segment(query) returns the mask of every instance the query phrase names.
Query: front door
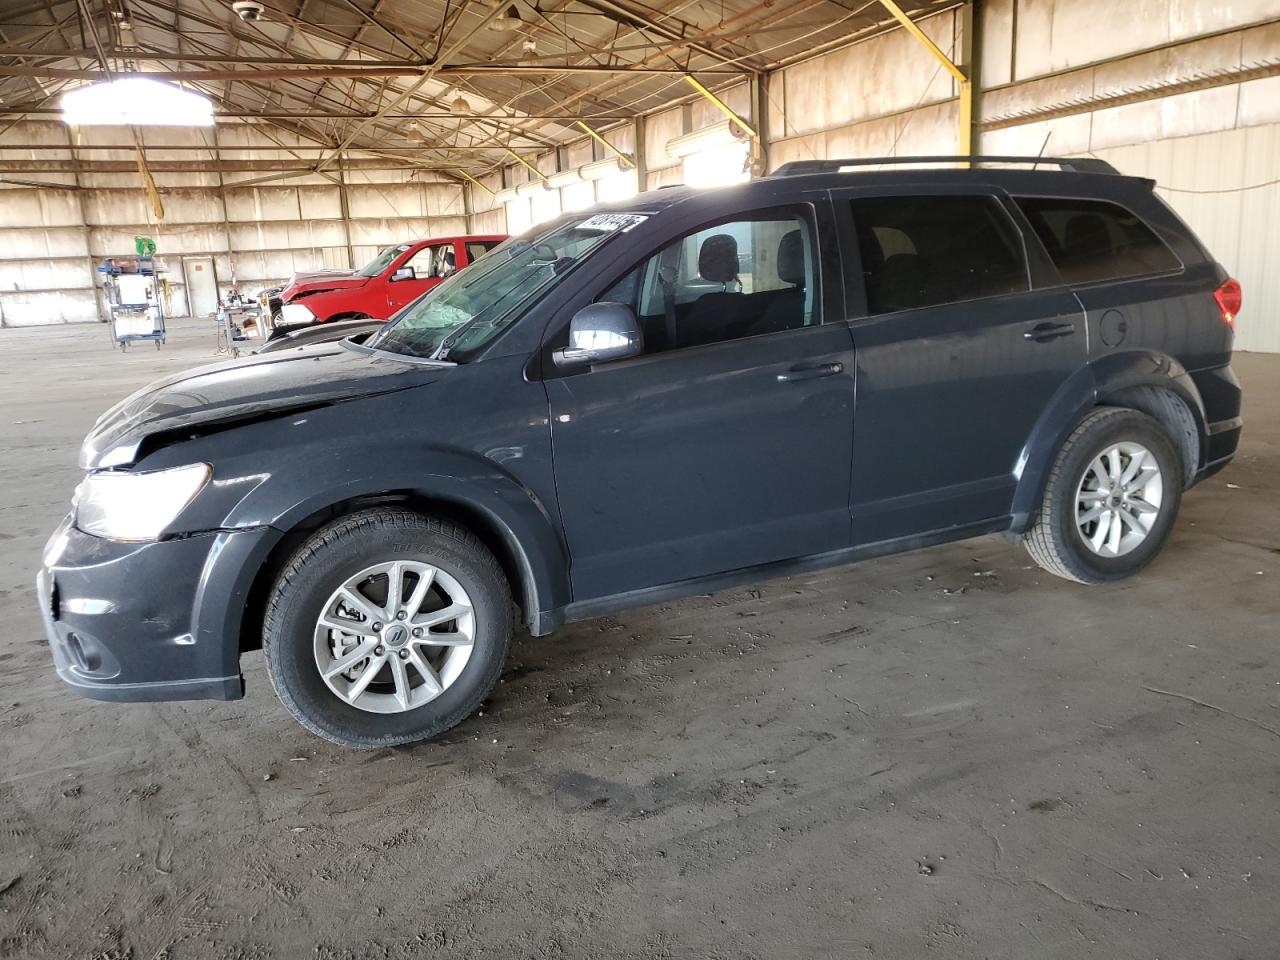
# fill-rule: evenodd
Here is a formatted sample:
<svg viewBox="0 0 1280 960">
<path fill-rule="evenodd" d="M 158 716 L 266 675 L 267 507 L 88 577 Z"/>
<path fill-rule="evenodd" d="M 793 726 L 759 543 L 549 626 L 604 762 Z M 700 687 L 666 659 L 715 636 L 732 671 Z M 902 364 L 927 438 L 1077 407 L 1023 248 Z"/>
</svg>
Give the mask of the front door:
<svg viewBox="0 0 1280 960">
<path fill-rule="evenodd" d="M 998 523 L 1009 514 L 1023 450 L 1040 415 L 1069 376 L 1085 368 L 1086 338 L 1081 307 L 1047 263 L 1034 237 L 1024 237 L 1021 218 L 997 193 L 932 191 L 926 194 L 880 192 L 836 196 L 837 210 L 851 218 L 853 241 L 864 283 L 865 316 L 851 324 L 858 363 L 852 486 L 853 540 L 863 544 L 972 524 Z"/>
<path fill-rule="evenodd" d="M 645 355 L 548 378 L 556 484 L 569 551 L 574 600 L 578 602 L 846 547 L 849 535 L 848 509 L 854 357 L 843 313 L 828 296 L 839 277 L 818 276 L 816 210 L 807 206 L 776 208 L 674 237 L 594 298 L 627 303 L 636 311 L 646 338 Z"/>
<path fill-rule="evenodd" d="M 391 316 L 440 282 L 442 278 L 454 272 L 454 249 L 452 243 L 431 245 L 422 247 L 389 272 L 390 279 L 387 285 L 387 315 L 383 319 Z M 413 276 L 394 280 L 395 274 L 407 267 L 413 271 Z"/>
</svg>

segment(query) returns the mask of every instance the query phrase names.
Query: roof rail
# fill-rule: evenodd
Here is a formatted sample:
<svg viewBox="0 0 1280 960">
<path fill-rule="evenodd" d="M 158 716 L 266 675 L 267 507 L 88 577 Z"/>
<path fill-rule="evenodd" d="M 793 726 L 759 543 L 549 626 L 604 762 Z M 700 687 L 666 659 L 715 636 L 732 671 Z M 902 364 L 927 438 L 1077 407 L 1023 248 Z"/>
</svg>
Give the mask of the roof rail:
<svg viewBox="0 0 1280 960">
<path fill-rule="evenodd" d="M 809 173 L 838 172 L 848 167 L 947 163 L 992 164 L 1042 165 L 1055 166 L 1064 171 L 1072 172 L 1117 175 L 1118 171 L 1109 162 L 1094 158 L 1074 158 L 1015 156 L 929 156 L 862 158 L 798 161 L 786 163 L 773 172 L 774 177 Z"/>
</svg>

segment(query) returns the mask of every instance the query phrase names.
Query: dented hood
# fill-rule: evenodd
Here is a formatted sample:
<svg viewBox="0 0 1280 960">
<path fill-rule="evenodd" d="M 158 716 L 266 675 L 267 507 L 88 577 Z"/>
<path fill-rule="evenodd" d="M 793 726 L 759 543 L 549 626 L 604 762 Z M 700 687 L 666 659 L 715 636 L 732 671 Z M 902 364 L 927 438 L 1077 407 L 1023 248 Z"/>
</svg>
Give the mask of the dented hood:
<svg viewBox="0 0 1280 960">
<path fill-rule="evenodd" d="M 261 418 L 421 385 L 437 379 L 451 364 L 401 360 L 387 354 L 335 344 L 327 344 L 288 352 L 270 354 L 204 366 L 156 381 L 123 400 L 101 416 L 85 439 L 80 452 L 80 466 L 85 469 L 129 464 L 138 445 L 148 438 L 206 432 L 211 427 L 224 427 L 239 421 Z"/>
<path fill-rule="evenodd" d="M 371 278 L 346 272 L 339 274 L 331 274 L 299 278 L 295 277 L 283 290 L 281 294 L 282 299 L 286 304 L 301 295 L 328 291 L 359 288 L 369 283 Z"/>
</svg>

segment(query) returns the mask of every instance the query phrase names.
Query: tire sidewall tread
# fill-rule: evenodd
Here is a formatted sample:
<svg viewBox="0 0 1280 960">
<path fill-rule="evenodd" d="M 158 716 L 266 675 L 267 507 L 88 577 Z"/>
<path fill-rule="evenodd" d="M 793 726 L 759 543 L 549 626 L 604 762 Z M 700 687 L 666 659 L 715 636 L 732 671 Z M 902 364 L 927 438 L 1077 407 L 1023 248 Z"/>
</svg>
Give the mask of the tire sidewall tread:
<svg viewBox="0 0 1280 960">
<path fill-rule="evenodd" d="M 1088 585 L 1112 582 L 1132 576 L 1153 560 L 1165 543 L 1174 525 L 1181 499 L 1184 472 L 1181 454 L 1162 426 L 1154 418 L 1128 407 L 1098 407 L 1083 418 L 1061 447 L 1047 479 L 1040 508 L 1023 541 L 1037 565 L 1059 577 Z M 1117 558 L 1103 558 L 1088 550 L 1075 526 L 1076 492 L 1089 462 L 1110 444 L 1124 440 L 1139 442 L 1152 452 L 1160 466 L 1164 488 L 1160 514 L 1145 541 L 1129 553 Z"/>
<path fill-rule="evenodd" d="M 360 511 L 336 520 L 317 531 L 297 549 L 275 581 L 264 618 L 263 647 L 272 688 L 291 715 L 313 733 L 343 746 L 372 749 L 426 740 L 456 725 L 478 707 L 495 685 L 505 661 L 513 626 L 511 589 L 498 562 L 474 534 L 453 523 L 406 509 L 377 508 Z M 436 699 L 402 714 L 378 714 L 358 709 L 340 700 L 325 684 L 314 661 L 313 640 L 318 609 L 342 581 L 365 567 L 397 557 L 425 560 L 440 567 L 460 581 L 470 595 L 476 619 L 475 643 L 463 673 Z"/>
</svg>

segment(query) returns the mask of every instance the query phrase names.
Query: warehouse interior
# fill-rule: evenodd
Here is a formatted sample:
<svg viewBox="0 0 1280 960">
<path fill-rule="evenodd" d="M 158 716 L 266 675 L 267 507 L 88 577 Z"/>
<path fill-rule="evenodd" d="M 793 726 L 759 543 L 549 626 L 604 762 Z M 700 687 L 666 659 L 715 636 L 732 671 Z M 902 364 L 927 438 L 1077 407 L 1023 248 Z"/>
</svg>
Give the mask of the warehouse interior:
<svg viewBox="0 0 1280 960">
<path fill-rule="evenodd" d="M 1280 36 L 1278 0 L 359 0 L 6 0 L 0 7 L 0 592 L 0 847 L 0 955 L 18 957 L 903 957 L 1274 957 L 1280 853 L 1275 754 L 1280 746 L 1280 589 Z M 101 412 L 151 380 L 234 354 L 219 309 L 236 296 L 249 305 L 301 272 L 357 270 L 389 245 L 464 235 L 518 235 L 568 212 L 678 184 L 724 190 L 804 159 L 977 156 L 1091 157 L 1147 179 L 1245 290 L 1233 346 L 1245 400 L 1243 440 L 1233 465 L 1188 494 L 1167 552 L 1142 577 L 1085 597 L 994 536 L 588 620 L 538 638 L 519 628 L 500 687 L 484 710 L 436 743 L 352 755 L 293 728 L 262 676 L 237 703 L 94 704 L 65 692 L 50 668 L 32 584 L 43 546 L 81 477 L 75 451 Z M 64 96 L 137 75 L 207 98 L 208 125 L 68 123 Z M 166 330 L 157 350 L 117 350 L 103 261 L 144 253 L 139 237 L 154 243 Z"/>
</svg>

